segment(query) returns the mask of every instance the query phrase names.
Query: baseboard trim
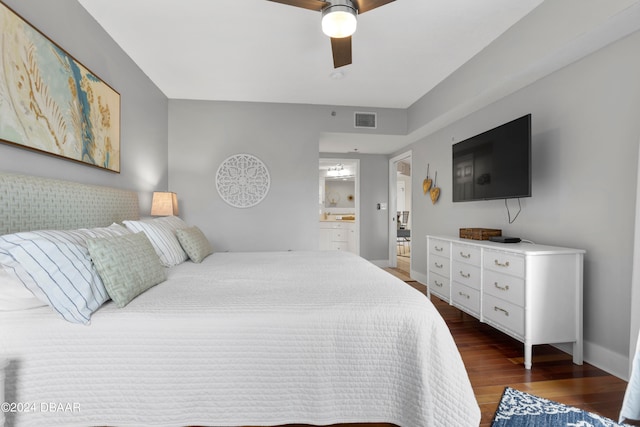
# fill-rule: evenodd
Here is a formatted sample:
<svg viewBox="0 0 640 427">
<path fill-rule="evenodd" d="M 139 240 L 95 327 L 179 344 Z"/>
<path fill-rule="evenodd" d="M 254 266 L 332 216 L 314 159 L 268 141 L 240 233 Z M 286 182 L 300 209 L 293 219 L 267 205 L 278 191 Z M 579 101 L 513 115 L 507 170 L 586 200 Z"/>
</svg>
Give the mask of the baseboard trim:
<svg viewBox="0 0 640 427">
<path fill-rule="evenodd" d="M 410 277 L 414 280 L 418 281 L 420 283 L 425 286 L 427 286 L 427 278 L 426 274 L 422 274 L 412 269 L 410 271 Z"/>
<path fill-rule="evenodd" d="M 381 268 L 388 268 L 390 265 L 390 263 L 388 259 L 384 260 L 369 260 L 369 262 L 370 262 L 377 266 Z"/>
<path fill-rule="evenodd" d="M 619 354 L 599 345 L 587 342 L 584 342 L 584 357 L 587 362 L 620 378 L 626 381 L 629 381 L 629 361 L 628 356 Z"/>
</svg>

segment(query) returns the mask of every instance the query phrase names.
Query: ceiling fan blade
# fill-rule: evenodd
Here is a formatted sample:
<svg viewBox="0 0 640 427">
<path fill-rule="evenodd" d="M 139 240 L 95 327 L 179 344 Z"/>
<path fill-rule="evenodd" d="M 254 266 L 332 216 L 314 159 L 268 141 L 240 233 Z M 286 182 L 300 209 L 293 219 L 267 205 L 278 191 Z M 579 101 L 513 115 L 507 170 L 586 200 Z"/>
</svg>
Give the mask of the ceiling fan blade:
<svg viewBox="0 0 640 427">
<path fill-rule="evenodd" d="M 333 54 L 334 68 L 338 68 L 352 63 L 352 38 L 350 35 L 349 37 L 339 38 L 331 38 L 332 52 Z"/>
<path fill-rule="evenodd" d="M 320 11 L 327 6 L 327 2 L 320 0 L 267 0 L 274 2 L 288 5 L 302 8 L 316 11 Z"/>
<path fill-rule="evenodd" d="M 396 0 L 352 0 L 358 11 L 358 14 L 361 14 L 379 7 L 395 1 Z"/>
</svg>

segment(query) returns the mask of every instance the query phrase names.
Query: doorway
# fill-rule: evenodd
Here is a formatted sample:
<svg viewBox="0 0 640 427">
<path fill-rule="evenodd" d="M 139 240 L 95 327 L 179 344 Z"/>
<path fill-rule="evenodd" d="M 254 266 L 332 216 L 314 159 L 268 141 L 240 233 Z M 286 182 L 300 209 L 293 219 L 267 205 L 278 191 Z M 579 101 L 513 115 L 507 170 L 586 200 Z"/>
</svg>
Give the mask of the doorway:
<svg viewBox="0 0 640 427">
<path fill-rule="evenodd" d="M 321 250 L 345 250 L 360 255 L 360 204 L 359 159 L 319 158 L 319 206 L 320 236 L 319 241 Z"/>
<path fill-rule="evenodd" d="M 411 245 L 412 206 L 411 151 L 410 151 L 390 159 L 389 170 L 389 187 L 390 193 L 389 214 L 390 218 L 389 225 L 389 263 L 390 267 L 397 268 L 410 277 L 411 271 Z"/>
</svg>

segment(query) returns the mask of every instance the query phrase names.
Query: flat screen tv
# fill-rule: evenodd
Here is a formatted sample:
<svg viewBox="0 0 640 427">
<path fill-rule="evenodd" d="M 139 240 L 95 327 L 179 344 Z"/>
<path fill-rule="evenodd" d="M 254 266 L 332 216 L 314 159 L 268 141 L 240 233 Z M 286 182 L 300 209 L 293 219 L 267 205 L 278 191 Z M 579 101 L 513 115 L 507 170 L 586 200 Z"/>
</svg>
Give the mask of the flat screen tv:
<svg viewBox="0 0 640 427">
<path fill-rule="evenodd" d="M 531 197 L 531 113 L 519 118 L 460 142 L 453 145 L 453 202 Z"/>
</svg>

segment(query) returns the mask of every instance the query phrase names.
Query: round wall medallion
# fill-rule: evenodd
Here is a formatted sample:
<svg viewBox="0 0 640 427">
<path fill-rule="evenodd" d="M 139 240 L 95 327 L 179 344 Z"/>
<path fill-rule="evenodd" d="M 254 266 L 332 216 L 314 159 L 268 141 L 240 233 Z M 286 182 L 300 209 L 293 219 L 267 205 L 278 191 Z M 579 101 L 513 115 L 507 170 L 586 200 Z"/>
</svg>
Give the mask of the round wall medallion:
<svg viewBox="0 0 640 427">
<path fill-rule="evenodd" d="M 216 185 L 218 193 L 225 202 L 234 207 L 241 208 L 246 208 L 254 206 L 261 202 L 266 196 L 269 190 L 270 184 L 270 176 L 268 170 L 262 161 L 256 157 L 248 154 L 237 154 L 230 157 L 223 161 L 219 167 L 216 176 Z"/>
</svg>

